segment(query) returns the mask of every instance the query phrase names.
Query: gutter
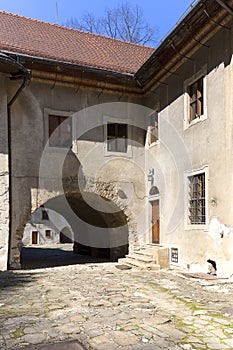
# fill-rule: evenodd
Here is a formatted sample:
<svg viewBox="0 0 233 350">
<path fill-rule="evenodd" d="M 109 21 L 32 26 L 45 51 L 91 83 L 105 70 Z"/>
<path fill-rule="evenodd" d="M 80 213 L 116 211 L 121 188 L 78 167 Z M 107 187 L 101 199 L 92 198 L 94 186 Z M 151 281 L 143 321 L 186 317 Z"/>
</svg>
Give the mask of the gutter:
<svg viewBox="0 0 233 350">
<path fill-rule="evenodd" d="M 134 74 L 135 73 L 123 72 L 122 72 L 115 70 L 100 68 L 93 66 L 85 65 L 74 63 L 69 62 L 59 61 L 49 58 L 44 58 L 37 56 L 24 54 L 22 53 L 4 50 L 1 51 L 9 55 L 13 55 L 17 57 L 21 57 L 29 60 L 33 60 L 35 62 L 49 64 L 56 66 L 62 66 L 65 68 L 72 68 L 83 71 L 83 72 L 87 71 L 95 73 L 106 74 L 113 74 L 111 75 L 122 77 L 122 76 L 127 77 L 133 78 Z"/>
<path fill-rule="evenodd" d="M 32 80 L 41 80 L 49 82 L 50 79 L 60 83 L 65 79 L 65 83 L 69 84 L 66 86 L 76 86 L 77 83 L 82 85 L 84 80 L 87 87 L 99 90 L 118 91 L 119 95 L 123 89 L 127 93 L 131 92 L 136 95 L 141 94 L 141 88 L 138 82 L 134 78 L 134 73 L 120 71 L 108 69 L 104 69 L 93 66 L 86 66 L 81 64 L 59 61 L 49 58 L 44 58 L 40 57 L 12 51 L 3 50 L 1 51 L 13 58 L 18 57 L 32 72 Z M 43 69 L 44 72 L 47 72 L 48 76 L 44 73 L 42 75 L 42 77 L 37 74 L 41 71 L 41 67 L 36 66 L 50 66 L 50 70 Z M 87 74 L 95 75 L 95 78 L 91 80 L 94 84 L 90 83 L 90 78 Z M 69 74 L 69 70 L 73 72 L 73 74 Z M 74 80 L 73 77 L 77 77 L 78 80 Z M 52 77 L 52 73 L 57 76 Z M 75 81 L 75 83 L 70 82 L 70 80 Z M 123 82 L 119 85 L 119 81 Z M 106 88 L 107 85 L 110 88 Z M 30 63 L 33 62 L 33 65 Z"/>
<path fill-rule="evenodd" d="M 12 59 L 12 64 L 21 71 L 21 74 L 10 78 L 11 80 L 22 79 L 24 80 L 16 92 L 10 100 L 7 105 L 7 120 L 8 126 L 7 124 L 8 140 L 8 162 L 9 184 L 9 224 L 8 247 L 8 251 L 7 268 L 11 270 L 11 261 L 12 235 L 12 209 L 13 201 L 12 194 L 13 190 L 12 185 L 12 168 L 13 170 L 12 162 L 12 136 L 11 132 L 12 126 L 12 122 L 11 109 L 14 103 L 29 81 L 30 80 L 31 72 L 24 67 L 16 61 Z"/>
</svg>

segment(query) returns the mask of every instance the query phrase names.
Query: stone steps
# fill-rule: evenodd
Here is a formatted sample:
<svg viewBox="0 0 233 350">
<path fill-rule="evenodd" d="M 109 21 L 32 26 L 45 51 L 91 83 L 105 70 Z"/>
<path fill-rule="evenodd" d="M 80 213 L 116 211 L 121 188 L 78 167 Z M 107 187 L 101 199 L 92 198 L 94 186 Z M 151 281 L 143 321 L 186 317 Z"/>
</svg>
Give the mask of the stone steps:
<svg viewBox="0 0 233 350">
<path fill-rule="evenodd" d="M 133 268 L 140 269 L 158 270 L 161 268 L 167 268 L 169 267 L 168 254 L 168 249 L 161 246 L 150 244 L 148 244 L 137 248 L 131 253 L 124 258 L 119 259 L 117 263 L 128 266 Z"/>
<path fill-rule="evenodd" d="M 126 256 L 126 258 L 122 258 L 118 260 L 118 263 L 124 265 L 126 265 L 130 267 L 135 268 L 142 270 L 144 269 L 153 270 L 159 270 L 160 268 L 160 266 L 152 262 L 150 263 L 143 261 L 138 260 L 130 256 Z"/>
</svg>

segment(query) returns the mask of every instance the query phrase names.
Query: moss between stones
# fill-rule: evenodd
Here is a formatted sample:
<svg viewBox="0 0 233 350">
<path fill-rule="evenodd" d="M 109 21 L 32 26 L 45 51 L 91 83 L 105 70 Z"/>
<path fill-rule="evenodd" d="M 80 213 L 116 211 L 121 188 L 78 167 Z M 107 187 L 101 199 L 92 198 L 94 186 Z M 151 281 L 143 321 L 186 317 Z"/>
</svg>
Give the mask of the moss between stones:
<svg viewBox="0 0 233 350">
<path fill-rule="evenodd" d="M 12 332 L 12 335 L 14 339 L 17 338 L 18 338 L 24 335 L 24 328 L 23 327 L 19 327 L 17 328 L 16 329 L 16 330 Z"/>
</svg>

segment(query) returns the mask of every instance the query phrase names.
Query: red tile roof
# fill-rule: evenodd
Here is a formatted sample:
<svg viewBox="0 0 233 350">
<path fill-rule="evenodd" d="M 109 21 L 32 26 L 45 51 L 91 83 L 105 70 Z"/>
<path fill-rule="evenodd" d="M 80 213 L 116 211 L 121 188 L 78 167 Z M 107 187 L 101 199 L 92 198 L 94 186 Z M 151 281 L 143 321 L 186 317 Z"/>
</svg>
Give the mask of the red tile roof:
<svg viewBox="0 0 233 350">
<path fill-rule="evenodd" d="M 72 29 L 57 25 L 20 16 L 2 11 L 0 11 L 0 50 L 17 53 L 64 62 L 114 71 L 118 72 L 134 74 L 149 57 L 150 57 L 154 50 L 153 48 L 125 42 L 95 34 Z"/>
</svg>

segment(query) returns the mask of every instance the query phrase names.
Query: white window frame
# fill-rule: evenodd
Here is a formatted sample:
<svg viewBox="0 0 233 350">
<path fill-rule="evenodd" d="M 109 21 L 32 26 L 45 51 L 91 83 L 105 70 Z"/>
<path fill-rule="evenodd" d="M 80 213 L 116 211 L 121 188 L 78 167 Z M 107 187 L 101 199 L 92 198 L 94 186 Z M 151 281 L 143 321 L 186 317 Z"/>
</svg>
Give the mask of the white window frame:
<svg viewBox="0 0 233 350">
<path fill-rule="evenodd" d="M 124 119 L 116 118 L 109 116 L 103 116 L 104 134 L 104 156 L 108 157 L 109 156 L 113 156 L 118 157 L 116 156 L 125 157 L 131 158 L 132 156 L 131 134 L 130 119 Z M 107 136 L 107 124 L 111 124 L 109 123 L 122 124 L 126 124 L 127 126 L 127 131 L 128 135 L 127 142 L 127 150 L 126 152 L 108 151 Z"/>
<path fill-rule="evenodd" d="M 159 113 L 156 111 L 152 111 L 154 112 L 150 113 L 149 117 L 151 117 L 154 123 L 154 125 L 151 125 L 147 126 L 146 136 L 145 147 L 147 149 L 149 149 L 154 146 L 159 144 L 160 142 L 160 138 L 159 131 L 160 133 L 159 122 Z M 150 142 L 151 135 L 149 134 L 152 133 L 153 135 L 153 131 L 155 133 L 156 127 L 155 123 L 157 123 L 157 137 L 156 141 L 152 142 Z M 154 114 L 156 114 L 156 116 L 157 122 L 153 117 Z M 152 124 L 151 122 L 150 124 Z"/>
<path fill-rule="evenodd" d="M 188 129 L 194 125 L 207 119 L 207 65 L 206 65 L 190 78 L 184 81 L 184 117 L 183 126 L 184 130 Z M 190 104 L 189 87 L 201 78 L 203 78 L 203 114 L 200 116 L 190 121 Z"/>
<path fill-rule="evenodd" d="M 48 141 L 48 149 L 51 150 L 63 150 L 68 148 L 66 147 L 60 147 L 49 145 L 49 115 L 52 115 L 64 117 L 71 117 L 74 112 L 72 111 L 67 111 L 45 108 L 44 111 L 45 129 L 45 140 L 46 144 Z M 74 133 L 74 123 L 73 119 L 75 118 L 72 118 L 71 125 L 71 143 L 70 147 L 72 146 Z"/>
<path fill-rule="evenodd" d="M 189 171 L 185 172 L 185 177 L 184 182 L 185 186 L 184 187 L 184 201 L 185 209 L 184 207 L 185 217 L 185 222 L 184 229 L 187 230 L 203 230 L 207 231 L 208 230 L 209 220 L 208 211 L 209 213 L 208 202 L 208 196 L 209 198 L 208 192 L 209 172 L 209 167 L 207 166 L 203 166 L 203 167 L 194 171 Z M 205 217 L 205 224 L 191 224 L 189 220 L 189 199 L 190 201 L 189 192 L 189 177 L 205 173 L 205 210 L 206 208 Z"/>
</svg>

